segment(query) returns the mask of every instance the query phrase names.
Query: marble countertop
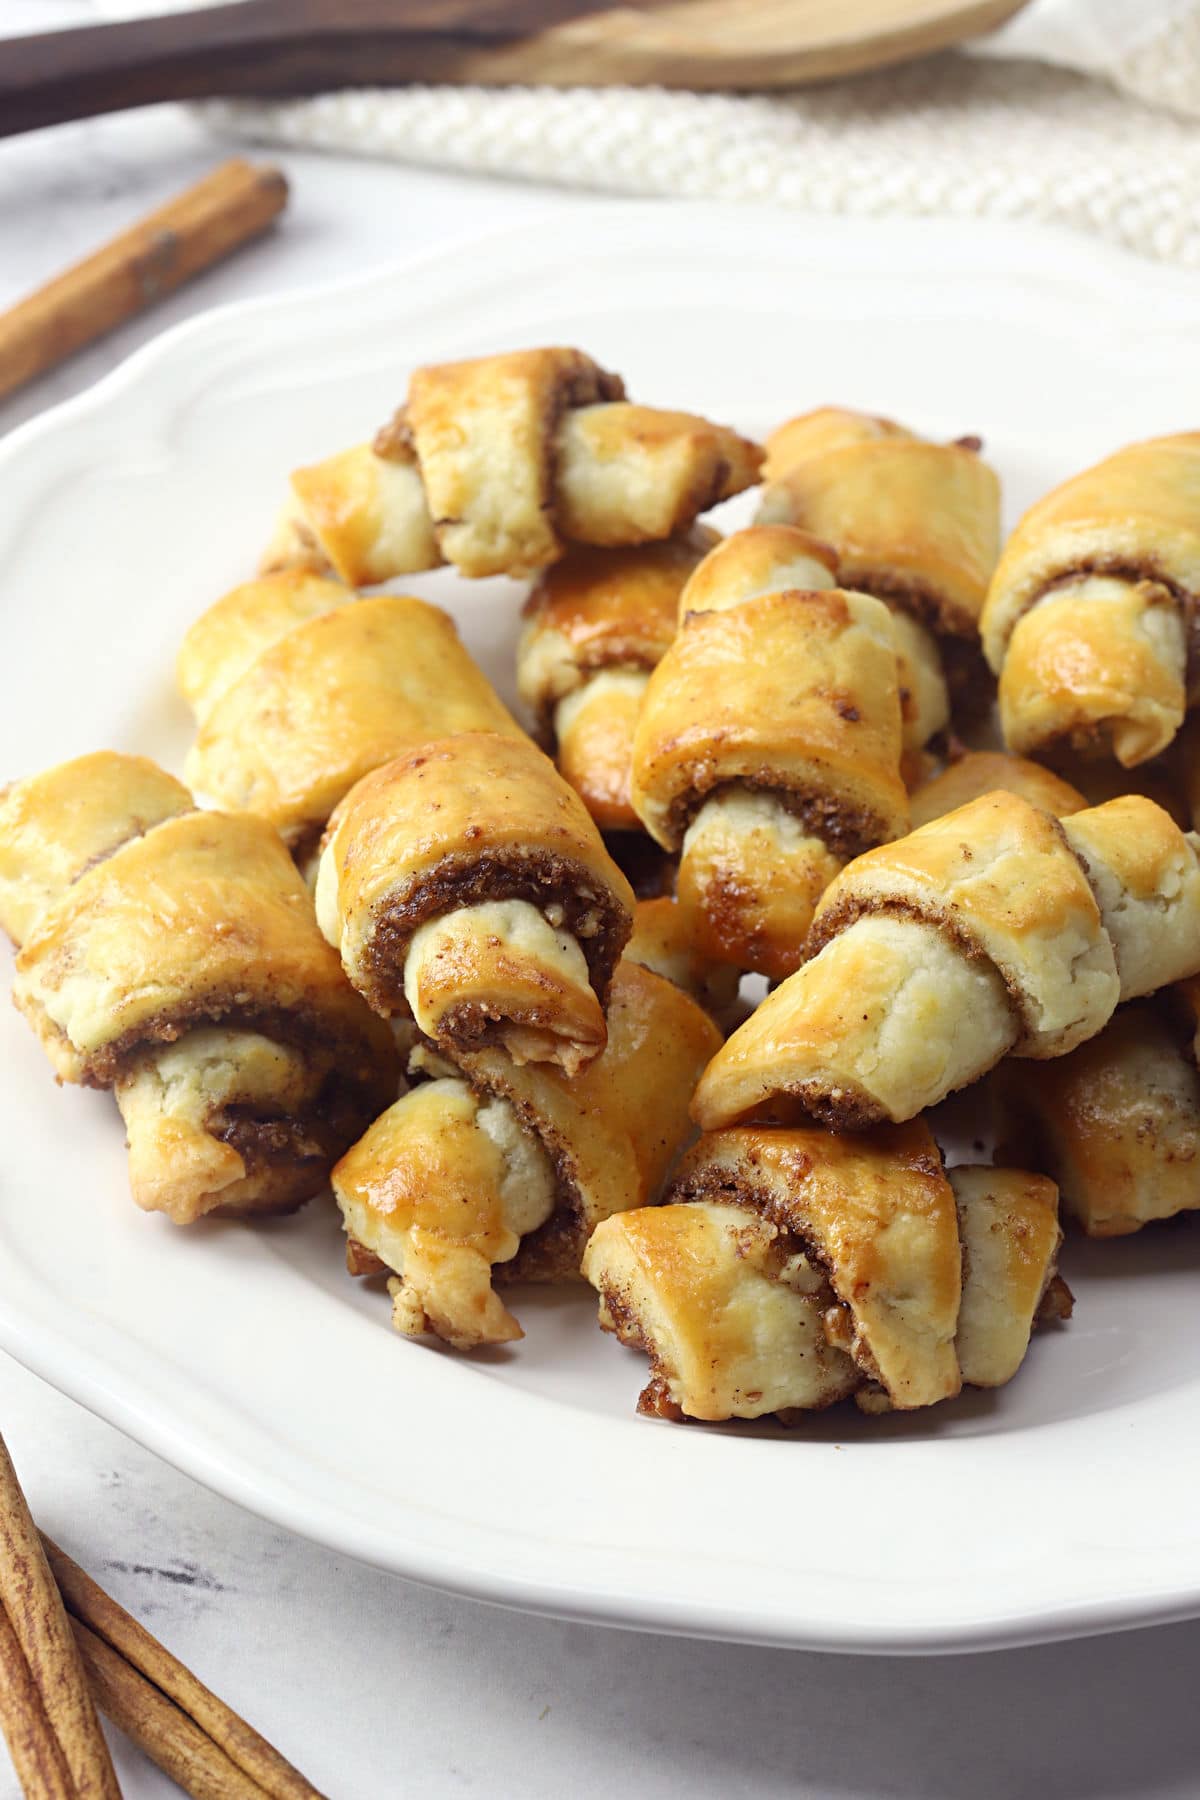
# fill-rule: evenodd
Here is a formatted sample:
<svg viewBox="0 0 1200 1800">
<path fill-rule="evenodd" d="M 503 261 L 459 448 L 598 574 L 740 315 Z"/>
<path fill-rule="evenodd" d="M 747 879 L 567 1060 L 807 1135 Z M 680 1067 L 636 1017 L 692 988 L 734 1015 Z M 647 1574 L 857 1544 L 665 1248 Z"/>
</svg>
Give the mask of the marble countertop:
<svg viewBox="0 0 1200 1800">
<path fill-rule="evenodd" d="M 1200 1745 L 1194 1687 L 1200 1623 L 1068 1645 L 950 1660 L 835 1658 L 656 1637 L 524 1617 L 387 1578 L 281 1532 L 208 1493 L 6 1360 L 0 1359 L 0 1423 L 39 1519 L 131 1609 L 338 1800 L 387 1800 L 398 1793 L 557 1796 L 760 1797 L 787 1794 L 802 1800 L 1000 1800 L 1042 1791 L 1062 1800 L 1164 1800 L 1196 1794 Z M 231 297 L 284 290 L 540 210 L 598 203 L 544 189 L 285 153 L 294 198 L 282 229 L 0 407 L 0 433 L 87 385 L 163 326 Z M 0 142 L 0 306 L 4 306 L 234 151 L 178 109 L 157 109 Z M 0 0 L 0 32 L 70 22 L 86 10 L 65 0 Z M 125 1793 L 148 1800 L 177 1791 L 128 1745 L 116 1745 Z M 1185 1496 L 1147 1496 L 1147 1531 L 1159 1505 L 1186 1505 Z M 0 1765 L 0 1800 L 17 1795 L 10 1769 Z M 1029 1469 L 1029 1504 L 1037 1505 L 1037 1468 Z"/>
</svg>

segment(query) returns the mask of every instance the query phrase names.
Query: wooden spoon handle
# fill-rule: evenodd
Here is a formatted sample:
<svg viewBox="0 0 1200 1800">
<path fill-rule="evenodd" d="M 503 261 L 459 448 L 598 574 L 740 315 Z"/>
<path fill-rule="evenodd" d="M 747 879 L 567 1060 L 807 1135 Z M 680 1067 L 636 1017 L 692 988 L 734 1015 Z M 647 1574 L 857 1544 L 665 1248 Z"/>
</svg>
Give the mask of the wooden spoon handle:
<svg viewBox="0 0 1200 1800">
<path fill-rule="evenodd" d="M 554 21 L 602 4 L 601 0 L 342 0 L 244 0 L 234 4 L 7 39 L 0 43 L 0 136 L 151 103 L 221 96 L 311 93 L 353 84 L 453 78 L 455 60 L 479 45 L 509 41 Z"/>
<path fill-rule="evenodd" d="M 8 135 L 102 112 L 114 111 L 162 100 L 177 100 L 209 94 L 246 92 L 246 81 L 264 72 L 277 48 L 278 21 L 256 0 L 245 4 L 50 32 L 7 40 L 0 56 L 0 134 Z"/>
</svg>

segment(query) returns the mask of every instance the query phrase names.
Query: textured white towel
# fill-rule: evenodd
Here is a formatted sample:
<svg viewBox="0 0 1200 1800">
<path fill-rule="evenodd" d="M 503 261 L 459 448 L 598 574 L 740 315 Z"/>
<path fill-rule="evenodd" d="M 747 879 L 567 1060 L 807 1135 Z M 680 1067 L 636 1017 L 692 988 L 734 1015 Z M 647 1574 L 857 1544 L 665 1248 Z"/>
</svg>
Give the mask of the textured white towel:
<svg viewBox="0 0 1200 1800">
<path fill-rule="evenodd" d="M 424 87 L 343 92 L 288 103 L 219 105 L 205 109 L 223 125 L 251 138 L 529 178 L 627 194 L 766 200 L 822 213 L 1018 216 L 1075 225 L 1149 255 L 1200 268 L 1200 0 L 1035 0 L 1012 23 L 970 49 L 820 88 L 756 97 L 671 93 L 654 89 L 495 90 Z"/>
</svg>

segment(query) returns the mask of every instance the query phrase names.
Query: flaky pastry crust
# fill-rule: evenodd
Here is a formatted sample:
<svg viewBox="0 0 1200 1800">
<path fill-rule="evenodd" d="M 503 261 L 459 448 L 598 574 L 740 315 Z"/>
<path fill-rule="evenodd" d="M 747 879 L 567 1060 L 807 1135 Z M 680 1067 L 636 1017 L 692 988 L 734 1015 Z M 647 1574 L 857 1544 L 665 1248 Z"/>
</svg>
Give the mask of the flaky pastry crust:
<svg viewBox="0 0 1200 1800">
<path fill-rule="evenodd" d="M 629 795 L 632 745 L 647 677 L 675 636 L 678 597 L 691 571 L 719 540 L 717 533 L 697 524 L 681 536 L 628 549 L 607 550 L 576 546 L 541 576 L 525 603 L 523 628 L 518 648 L 518 686 L 522 699 L 536 717 L 538 736 L 604 831 L 641 829 Z"/>
<path fill-rule="evenodd" d="M 916 1122 L 866 1136 L 750 1127 L 705 1136 L 687 1154 L 670 1192 L 671 1201 L 722 1195 L 774 1222 L 823 1270 L 848 1317 L 835 1334 L 863 1374 L 884 1387 L 895 1406 L 923 1406 L 957 1393 L 960 1383 L 953 1342 L 961 1295 L 961 1262 L 954 1200 L 928 1127 Z"/>
<path fill-rule="evenodd" d="M 637 813 L 660 845 L 682 851 L 677 893 L 706 953 L 777 980 L 793 970 L 820 891 L 848 854 L 904 830 L 908 804 L 900 772 L 902 730 L 895 634 L 888 610 L 878 600 L 833 588 L 828 549 L 800 531 L 781 526 L 751 528 L 720 543 L 693 573 L 681 597 L 682 630 L 648 681 L 634 742 L 632 796 Z M 797 577 L 823 584 L 802 589 L 789 585 Z"/>
<path fill-rule="evenodd" d="M 605 1052 L 572 1081 L 547 1064 L 516 1066 L 499 1049 L 462 1055 L 457 1071 L 416 1089 L 378 1122 L 335 1170 L 334 1183 L 359 1270 L 380 1265 L 400 1276 L 393 1290 L 395 1324 L 409 1335 L 431 1331 L 462 1347 L 520 1336 L 520 1327 L 494 1293 L 492 1281 L 575 1279 L 584 1245 L 596 1224 L 617 1211 L 652 1204 L 688 1131 L 687 1104 L 698 1073 L 720 1036 L 701 1008 L 665 978 L 625 960 L 614 974 Z"/>
<path fill-rule="evenodd" d="M 999 482 L 972 442 L 933 444 L 890 422 L 838 408 L 825 408 L 789 421 L 768 439 L 767 485 L 758 516 L 763 523 L 791 523 L 827 541 L 837 552 L 842 585 L 893 599 L 939 634 L 973 639 L 999 548 Z"/>
<path fill-rule="evenodd" d="M 863 596 L 832 591 L 764 594 L 731 610 L 693 615 L 650 680 L 634 747 L 633 801 L 651 834 L 666 848 L 678 848 L 688 824 L 706 796 L 734 781 L 770 790 L 848 849 L 904 829 L 908 803 L 899 774 L 900 720 L 895 658 L 885 609 Z"/>
<path fill-rule="evenodd" d="M 1017 795 L 997 790 L 931 822 L 897 843 L 865 854 L 838 876 L 824 895 L 808 941 L 809 961 L 774 991 L 727 1043 L 699 1083 L 693 1114 L 706 1131 L 752 1117 L 788 1120 L 808 1114 L 841 1128 L 910 1117 L 981 1076 L 1009 1051 L 1032 1058 L 1061 1056 L 1102 1029 L 1118 1002 L 1194 975 L 1200 965 L 1197 844 L 1148 798 L 1130 796 L 1056 820 Z"/>
<path fill-rule="evenodd" d="M 524 603 L 522 640 L 518 652 L 518 682 L 522 699 L 536 715 L 543 731 L 549 728 L 554 705 L 593 674 L 615 667 L 653 668 L 674 639 L 679 596 L 692 572 L 719 541 L 719 534 L 698 524 L 680 536 L 657 543 L 612 551 L 574 545 L 559 562 L 543 572 Z"/>
<path fill-rule="evenodd" d="M 1200 1207 L 1200 1081 L 1191 1044 L 1162 1005 L 1138 1002 L 1120 1008 L 1103 1032 L 1067 1056 L 1041 1069 L 1015 1061 L 1001 1066 L 996 1075 L 1004 1142 L 1016 1143 L 1057 1181 L 1064 1207 L 1091 1237 L 1132 1234 L 1148 1223 Z"/>
<path fill-rule="evenodd" d="M 86 870 L 164 821 L 195 808 L 188 788 L 147 758 L 100 751 L 58 765 L 0 789 L 0 926 L 18 948 L 42 917 Z"/>
<path fill-rule="evenodd" d="M 359 599 L 332 584 L 284 573 L 236 589 L 193 626 L 180 653 L 178 678 L 198 711 L 200 730 L 186 767 L 193 788 L 221 806 L 253 812 L 269 820 L 294 847 L 312 847 L 337 803 L 364 774 L 426 740 L 469 730 L 524 735 L 460 640 L 450 616 L 419 599 L 390 595 Z M 318 609 L 304 617 L 303 600 Z"/>
<path fill-rule="evenodd" d="M 1071 815 L 1064 823 L 1065 836 L 1084 867 L 1096 896 L 1114 952 L 1122 1001 L 1139 998 L 1192 974 L 1200 962 L 1200 838 L 1184 832 L 1158 804 L 1143 795 L 1129 794 Z"/>
<path fill-rule="evenodd" d="M 968 955 L 985 958 L 1002 976 L 1021 1021 L 1021 1048 L 1029 1055 L 1061 1054 L 1100 1028 L 1115 1006 L 1119 991 L 1112 946 L 1105 932 L 1095 894 L 1058 821 L 1015 794 L 996 791 L 858 859 L 827 890 L 814 921 L 809 947 L 812 955 L 859 916 L 882 910 L 936 924 L 962 944 Z"/>
<path fill-rule="evenodd" d="M 661 1208 L 625 1213 L 598 1227 L 585 1253 L 584 1272 L 600 1294 L 600 1325 L 649 1355 L 652 1373 L 638 1410 L 670 1419 L 790 1418 L 854 1394 L 863 1410 L 912 1409 L 954 1396 L 964 1380 L 995 1386 L 1016 1372 L 1038 1317 L 1069 1312 L 1070 1294 L 1056 1282 L 1057 1198 L 1052 1182 L 1014 1170 L 962 1169 L 947 1178 L 928 1128 L 917 1122 L 861 1136 L 836 1137 L 814 1130 L 740 1129 L 705 1135 L 687 1154 Z"/>
<path fill-rule="evenodd" d="M 1025 751 L 1059 743 L 1113 754 L 1128 767 L 1158 754 L 1178 732 L 1190 687 L 1194 688 L 1196 613 L 1200 579 L 1200 433 L 1184 433 L 1133 444 L 1062 484 L 1024 514 L 995 571 L 981 624 L 988 661 L 1001 679 L 1000 696 L 1006 741 Z"/>
<path fill-rule="evenodd" d="M 1006 743 L 1016 751 L 1059 753 L 1065 749 L 1087 754 L 1111 754 L 1124 767 L 1136 767 L 1167 749 L 1181 726 L 1187 704 L 1185 623 L 1177 597 L 1159 582 L 1088 576 L 1048 592 L 1020 619 L 1009 642 L 999 683 L 1001 725 Z"/>
<path fill-rule="evenodd" d="M 299 1041 L 325 1039 L 358 1062 L 381 1049 L 386 1036 L 368 1016 L 317 930 L 309 896 L 277 833 L 252 816 L 191 812 L 164 821 L 83 873 L 28 935 L 16 960 L 14 996 L 62 1079 L 106 1087 L 146 1045 L 177 1039 L 184 1024 L 237 1022 Z"/>
<path fill-rule="evenodd" d="M 1157 582 L 1193 601 L 1200 592 L 1200 432 L 1151 439 L 1127 447 L 1060 485 L 1029 509 L 1008 541 L 991 583 L 982 628 L 988 658 L 997 674 L 1017 623 L 1041 595 L 1066 579 L 1086 574 L 1115 576 Z"/>
<path fill-rule="evenodd" d="M 1059 1193 L 1053 1181 L 1022 1169 L 962 1165 L 947 1172 L 955 1198 L 963 1260 L 963 1286 L 955 1343 L 964 1382 L 973 1386 L 996 1387 L 1011 1381 L 1024 1359 L 1032 1332 L 1043 1319 L 1070 1317 L 1074 1299 L 1056 1271 L 1063 1236 L 1059 1221 Z"/>
<path fill-rule="evenodd" d="M 305 886 L 278 835 L 258 818 L 195 811 L 185 788 L 143 759 L 100 752 L 13 785 L 0 803 L 0 869 L 4 870 L 8 922 L 23 939 L 16 963 L 14 1000 L 39 1037 L 60 1079 L 113 1088 L 127 1126 L 134 1200 L 184 1223 L 213 1210 L 242 1213 L 287 1210 L 321 1188 L 336 1157 L 396 1090 L 400 1068 L 390 1034 L 353 993 L 319 931 Z"/>
<path fill-rule="evenodd" d="M 664 539 L 685 530 L 700 513 L 756 481 L 762 455 L 757 445 L 695 415 L 643 407 L 626 402 L 622 382 L 576 349 L 546 348 L 420 368 L 411 377 L 406 404 L 370 446 L 360 446 L 292 475 L 292 499 L 263 560 L 266 570 L 288 566 L 331 569 L 345 582 L 358 587 L 451 561 L 467 576 L 529 575 L 557 560 L 572 541 L 614 548 Z"/>
<path fill-rule="evenodd" d="M 450 1051 L 499 1040 L 513 1056 L 557 1059 L 574 1068 L 603 1047 L 602 1007 L 613 969 L 631 929 L 634 898 L 577 795 L 529 740 L 477 733 L 431 741 L 369 774 L 351 790 L 331 820 L 317 878 L 317 917 L 355 986 L 383 1016 L 402 1015 L 424 996 L 430 1010 L 415 1014 L 423 1030 Z"/>
</svg>

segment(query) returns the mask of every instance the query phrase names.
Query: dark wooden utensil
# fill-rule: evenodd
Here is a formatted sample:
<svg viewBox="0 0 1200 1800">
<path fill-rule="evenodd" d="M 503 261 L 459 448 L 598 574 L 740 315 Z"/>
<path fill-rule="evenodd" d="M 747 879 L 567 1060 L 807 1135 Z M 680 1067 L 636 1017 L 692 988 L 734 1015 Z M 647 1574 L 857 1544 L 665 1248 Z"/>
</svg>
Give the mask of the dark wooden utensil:
<svg viewBox="0 0 1200 1800">
<path fill-rule="evenodd" d="M 155 102 L 220 96 L 297 95 L 351 86 L 398 85 L 409 81 L 610 85 L 655 83 L 677 88 L 773 88 L 820 80 L 922 55 L 994 27 L 1018 11 L 1025 0 L 670 0 L 659 6 L 636 0 L 613 6 L 604 0 L 247 0 L 200 10 L 0 41 L 0 135 Z"/>
<path fill-rule="evenodd" d="M 0 44 L 0 135 L 159 101 L 254 94 L 303 94 L 346 85 L 440 78 L 436 71 L 475 49 L 521 37 L 601 4 L 603 0 L 245 0 L 230 4 L 9 39 Z"/>
</svg>

